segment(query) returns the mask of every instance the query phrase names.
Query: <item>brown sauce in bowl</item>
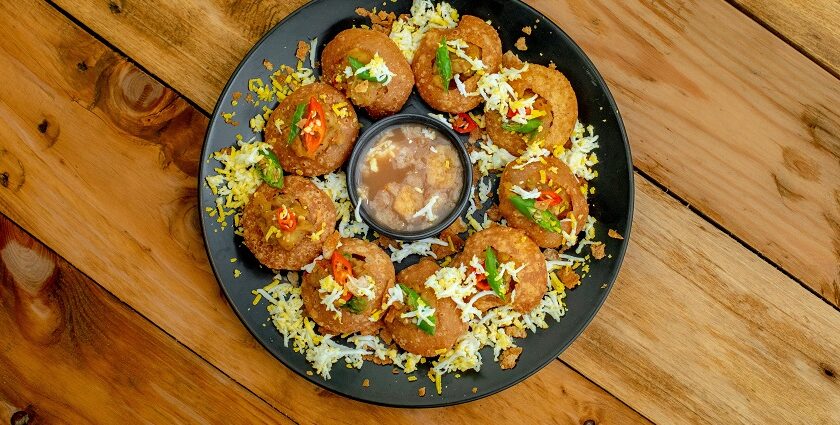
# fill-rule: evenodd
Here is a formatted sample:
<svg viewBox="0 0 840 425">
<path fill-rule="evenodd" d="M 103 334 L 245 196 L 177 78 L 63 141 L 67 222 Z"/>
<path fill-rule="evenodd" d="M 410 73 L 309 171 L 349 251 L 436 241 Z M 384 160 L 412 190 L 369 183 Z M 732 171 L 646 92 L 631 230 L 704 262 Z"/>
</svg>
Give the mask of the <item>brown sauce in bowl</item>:
<svg viewBox="0 0 840 425">
<path fill-rule="evenodd" d="M 458 206 L 464 184 L 464 169 L 458 153 L 448 137 L 436 129 L 425 125 L 412 123 L 397 125 L 385 129 L 370 143 L 370 147 L 360 158 L 358 164 L 357 190 L 362 206 L 371 218 L 381 226 L 397 232 L 413 232 L 431 228 L 445 219 Z"/>
</svg>

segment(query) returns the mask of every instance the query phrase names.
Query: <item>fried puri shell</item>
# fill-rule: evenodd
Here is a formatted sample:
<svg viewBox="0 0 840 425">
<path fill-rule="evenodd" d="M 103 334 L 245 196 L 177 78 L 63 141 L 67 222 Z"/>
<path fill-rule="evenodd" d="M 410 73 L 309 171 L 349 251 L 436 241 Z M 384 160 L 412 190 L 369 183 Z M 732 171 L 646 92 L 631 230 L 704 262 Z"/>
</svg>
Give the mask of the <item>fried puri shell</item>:
<svg viewBox="0 0 840 425">
<path fill-rule="evenodd" d="M 512 162 L 506 167 L 501 176 L 499 188 L 500 209 L 502 214 L 507 220 L 509 226 L 522 230 L 542 248 L 558 248 L 565 245 L 562 234 L 549 231 L 544 229 L 523 215 L 514 207 L 509 198 L 514 193 L 510 190 L 515 184 L 527 191 L 535 189 L 556 191 L 567 203 L 571 201 L 572 211 L 578 224 L 573 230 L 571 222 L 563 222 L 563 231 L 572 234 L 577 234 L 582 230 L 588 217 L 589 210 L 586 196 L 581 192 L 581 184 L 566 164 L 554 157 L 545 157 L 545 163 L 539 162 L 531 163 L 520 169 L 513 168 L 517 162 Z M 545 183 L 542 183 L 541 170 L 546 176 Z M 566 218 L 567 210 L 562 215 L 561 219 Z"/>
<path fill-rule="evenodd" d="M 277 244 L 274 238 L 265 239 L 266 231 L 261 223 L 273 216 L 274 210 L 263 211 L 267 201 L 270 206 L 272 200 L 280 196 L 288 197 L 301 204 L 306 212 L 305 218 L 312 226 L 314 232 L 324 228 L 323 235 L 327 235 L 334 229 L 337 219 L 336 211 L 332 199 L 307 179 L 295 176 L 287 176 L 283 188 L 278 190 L 263 183 L 254 193 L 251 200 L 244 208 L 241 221 L 245 244 L 262 264 L 273 269 L 297 270 L 310 263 L 319 255 L 324 237 L 313 240 L 310 234 L 302 235 L 298 243 L 291 249 L 285 249 Z"/>
<path fill-rule="evenodd" d="M 340 167 L 348 158 L 355 143 L 359 130 L 359 123 L 355 112 L 345 97 L 330 85 L 319 83 L 313 83 L 299 88 L 285 98 L 273 112 L 266 124 L 265 139 L 273 148 L 283 169 L 288 173 L 309 176 L 316 176 L 329 173 Z M 307 105 L 311 98 L 315 98 L 323 107 L 326 120 L 326 133 L 320 146 L 313 154 L 308 153 L 303 144 L 302 134 L 288 142 L 288 137 L 292 120 L 296 107 L 301 104 Z M 343 109 L 347 111 L 347 116 L 339 117 L 333 109 L 333 105 L 341 105 L 346 104 Z"/>
<path fill-rule="evenodd" d="M 325 46 L 322 56 L 323 81 L 332 85 L 344 93 L 356 105 L 365 109 L 372 118 L 376 119 L 391 115 L 399 111 L 408 99 L 414 84 L 414 77 L 409 64 L 395 43 L 386 34 L 368 29 L 353 28 L 341 32 Z M 359 79 L 352 77 L 348 79 L 344 74 L 345 70 L 349 65 L 348 57 L 351 56 L 366 64 L 377 53 L 382 57 L 390 71 L 395 75 L 387 85 Z"/>
<path fill-rule="evenodd" d="M 498 71 L 502 60 L 501 41 L 498 34 L 494 28 L 479 18 L 467 15 L 463 16 L 459 24 L 456 28 L 449 30 L 432 29 L 425 34 L 415 54 L 412 66 L 418 91 L 423 100 L 436 110 L 451 113 L 461 113 L 469 111 L 477 107 L 482 101 L 481 96 L 463 96 L 453 84 L 448 87 L 444 88 L 436 64 L 436 51 L 444 36 L 449 41 L 457 39 L 461 39 L 468 43 L 472 49 L 477 48 L 481 51 L 478 56 L 488 68 L 484 72 L 493 73 Z M 465 80 L 461 78 L 468 93 L 476 92 L 478 86 L 479 74 L 475 73 Z M 453 69 L 453 78 L 456 73 Z"/>
<path fill-rule="evenodd" d="M 371 322 L 370 317 L 373 312 L 381 306 L 383 297 L 394 284 L 395 280 L 395 271 L 389 256 L 378 246 L 368 241 L 352 238 L 343 238 L 337 250 L 341 254 L 346 254 L 353 267 L 353 275 L 358 277 L 367 275 L 373 279 L 375 287 L 375 299 L 369 300 L 367 308 L 358 314 L 351 313 L 348 309 L 341 309 L 342 314 L 340 319 L 335 317 L 335 313 L 327 310 L 325 305 L 321 303 L 322 296 L 318 291 L 320 287 L 320 280 L 332 273 L 329 260 L 318 261 L 311 273 L 304 273 L 301 290 L 305 309 L 307 313 L 325 332 L 333 335 L 359 332 L 366 335 L 375 334 L 382 326 L 381 320 Z"/>
<path fill-rule="evenodd" d="M 456 257 L 455 265 L 468 265 L 474 256 L 483 259 L 488 245 L 494 249 L 501 264 L 505 257 L 514 262 L 517 267 L 526 266 L 518 273 L 519 281 L 514 285 L 515 297 L 509 291 L 505 299 L 517 311 L 527 313 L 534 309 L 540 302 L 546 291 L 546 281 L 547 271 L 544 257 L 540 249 L 525 233 L 520 230 L 502 226 L 495 226 L 476 233 L 467 239 L 463 252 Z M 475 302 L 474 306 L 482 311 L 505 304 L 500 298 L 490 295 L 479 299 Z"/>
<path fill-rule="evenodd" d="M 449 298 L 437 299 L 433 289 L 426 287 L 425 281 L 440 268 L 433 260 L 423 259 L 417 264 L 402 270 L 397 276 L 397 282 L 414 289 L 429 306 L 435 309 L 436 326 L 434 335 L 429 335 L 417 327 L 413 318 L 401 319 L 400 315 L 409 309 L 403 304 L 396 305 L 390 308 L 385 318 L 385 325 L 392 335 L 395 342 L 406 351 L 426 357 L 434 356 L 438 351 L 451 348 L 460 336 L 467 332 L 467 324 L 460 320 L 460 311 L 455 303 Z"/>
<path fill-rule="evenodd" d="M 560 72 L 541 65 L 529 64 L 528 70 L 523 73 L 520 78 L 509 83 L 520 99 L 538 95 L 534 108 L 546 112 L 547 116 L 541 117 L 543 124 L 542 129 L 532 135 L 524 135 L 506 130 L 502 127 L 503 121 L 502 116 L 496 111 L 486 112 L 486 131 L 495 144 L 507 150 L 514 155 L 521 155 L 531 140 L 535 142 L 543 141 L 545 147 L 552 151 L 557 145 L 565 145 L 573 131 L 578 115 L 577 100 L 573 89 L 567 78 Z M 503 58 L 504 66 L 508 68 L 520 68 L 524 65 L 513 53 L 507 52 Z"/>
</svg>

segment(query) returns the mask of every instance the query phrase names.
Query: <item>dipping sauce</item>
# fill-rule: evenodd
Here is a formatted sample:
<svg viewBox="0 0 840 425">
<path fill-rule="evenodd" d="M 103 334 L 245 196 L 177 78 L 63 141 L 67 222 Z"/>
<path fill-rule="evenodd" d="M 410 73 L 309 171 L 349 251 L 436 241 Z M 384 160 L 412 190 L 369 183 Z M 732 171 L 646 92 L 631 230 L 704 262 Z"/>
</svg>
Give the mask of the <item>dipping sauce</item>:
<svg viewBox="0 0 840 425">
<path fill-rule="evenodd" d="M 359 198 L 368 215 L 381 226 L 397 232 L 413 232 L 431 228 L 445 219 L 459 203 L 464 184 L 463 177 L 464 170 L 457 151 L 447 136 L 435 129 L 424 125 L 411 123 L 393 126 L 384 130 L 370 143 L 370 147 L 359 160 L 357 183 Z"/>
</svg>

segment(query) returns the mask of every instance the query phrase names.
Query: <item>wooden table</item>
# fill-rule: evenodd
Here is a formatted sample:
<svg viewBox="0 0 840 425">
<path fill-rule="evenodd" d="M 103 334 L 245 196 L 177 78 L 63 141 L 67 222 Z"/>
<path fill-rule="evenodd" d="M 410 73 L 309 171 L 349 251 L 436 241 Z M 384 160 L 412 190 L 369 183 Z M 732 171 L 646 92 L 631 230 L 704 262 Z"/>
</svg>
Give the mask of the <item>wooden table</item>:
<svg viewBox="0 0 840 425">
<path fill-rule="evenodd" d="M 840 423 L 840 34 L 840 4 L 835 0 L 788 1 L 776 0 L 530 0 L 582 46 L 605 76 L 622 110 L 634 153 L 637 191 L 634 231 L 625 263 L 612 294 L 592 324 L 561 358 L 521 384 L 492 397 L 446 409 L 404 410 L 374 407 L 337 396 L 300 379 L 263 350 L 231 312 L 211 272 L 199 232 L 196 187 L 199 152 L 210 112 L 225 82 L 244 53 L 263 33 L 304 1 L 158 0 L 22 0 L 0 2 L 0 271 L 0 417 L 13 423 L 59 422 L 156 423 L 208 422 L 349 423 L 588 423 Z"/>
</svg>

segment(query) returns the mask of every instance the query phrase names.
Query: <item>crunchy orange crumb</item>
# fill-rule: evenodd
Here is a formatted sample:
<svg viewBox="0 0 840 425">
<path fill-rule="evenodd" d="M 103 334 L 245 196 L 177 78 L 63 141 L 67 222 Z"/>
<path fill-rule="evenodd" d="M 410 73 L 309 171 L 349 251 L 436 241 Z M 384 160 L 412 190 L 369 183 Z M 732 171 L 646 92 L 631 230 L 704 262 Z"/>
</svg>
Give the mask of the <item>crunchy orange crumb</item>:
<svg viewBox="0 0 840 425">
<path fill-rule="evenodd" d="M 548 66 L 550 69 L 554 70 L 558 69 L 557 68 L 556 64 L 552 61 L 551 61 Z"/>
<path fill-rule="evenodd" d="M 527 332 L 523 329 L 518 328 L 514 326 L 509 326 L 504 328 L 505 333 L 509 336 L 515 338 L 524 338 L 527 336 Z"/>
<path fill-rule="evenodd" d="M 399 369 L 395 368 L 392 369 L 392 374 L 396 375 L 400 373 Z"/>
<path fill-rule="evenodd" d="M 308 55 L 310 47 L 309 43 L 300 39 L 298 42 L 297 49 L 295 55 L 297 59 L 301 61 L 305 61 Z"/>
<path fill-rule="evenodd" d="M 523 350 L 521 347 L 512 347 L 503 351 L 500 356 L 499 364 L 501 369 L 504 370 L 510 369 L 516 366 L 517 361 Z"/>
<path fill-rule="evenodd" d="M 425 397 L 426 393 L 426 387 L 422 387 L 418 389 L 418 395 L 421 397 Z"/>
<path fill-rule="evenodd" d="M 609 229 L 608 232 L 608 236 L 615 239 L 623 240 L 625 238 L 613 229 Z"/>
<path fill-rule="evenodd" d="M 528 26 L 526 26 L 522 28 L 522 32 L 526 34 L 527 35 L 531 35 L 532 33 L 532 27 Z"/>
<path fill-rule="evenodd" d="M 370 382 L 367 378 L 363 380 L 362 385 L 364 387 L 368 387 L 370 386 Z"/>
<path fill-rule="evenodd" d="M 526 42 L 525 37 L 519 37 L 514 45 L 518 50 L 522 51 L 526 51 L 528 48 Z"/>
<path fill-rule="evenodd" d="M 599 260 L 605 257 L 605 245 L 602 243 L 595 243 L 590 246 L 591 251 L 593 258 Z"/>
<path fill-rule="evenodd" d="M 274 68 L 274 66 L 269 60 L 265 59 L 263 61 L 263 65 L 267 70 L 272 71 Z"/>
<path fill-rule="evenodd" d="M 472 393 L 475 394 L 476 394 L 478 390 L 477 387 L 473 387 L 471 390 Z"/>
<path fill-rule="evenodd" d="M 567 266 L 563 268 L 558 277 L 567 289 L 572 289 L 580 284 L 580 277 L 572 268 Z"/>
</svg>

